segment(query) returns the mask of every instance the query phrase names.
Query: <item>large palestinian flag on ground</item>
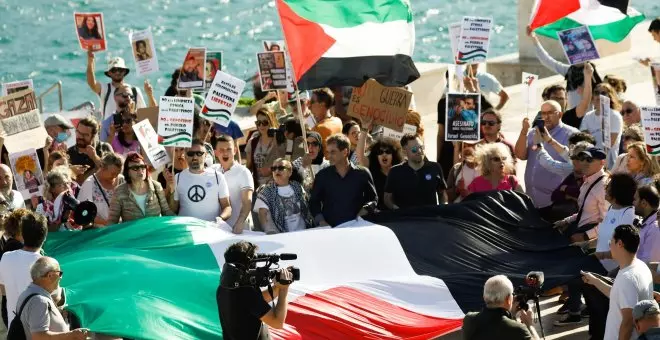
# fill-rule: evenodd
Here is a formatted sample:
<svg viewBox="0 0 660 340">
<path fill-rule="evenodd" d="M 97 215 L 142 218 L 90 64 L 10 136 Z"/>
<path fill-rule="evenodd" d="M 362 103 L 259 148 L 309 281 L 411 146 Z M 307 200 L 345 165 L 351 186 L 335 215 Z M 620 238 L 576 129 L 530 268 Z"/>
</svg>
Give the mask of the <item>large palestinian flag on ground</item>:
<svg viewBox="0 0 660 340">
<path fill-rule="evenodd" d="M 629 0 L 536 0 L 531 17 L 530 26 L 537 34 L 558 40 L 557 32 L 564 30 L 581 26 L 588 26 L 594 39 L 603 39 L 618 43 L 623 40 L 637 24 L 644 20 L 644 15 L 629 6 Z"/>
<path fill-rule="evenodd" d="M 282 27 L 295 75 L 295 79 L 300 89 L 311 89 L 336 86 L 361 86 L 368 78 L 374 78 L 380 83 L 386 86 L 403 86 L 415 80 L 420 76 L 412 60 L 415 37 L 413 18 L 409 0 L 385 0 L 355 1 L 320 0 L 276 0 Z"/>
<path fill-rule="evenodd" d="M 292 252 L 298 254 L 298 260 L 281 263 L 299 266 L 302 280 L 291 285 L 286 326 L 281 330 L 270 330 L 273 339 L 432 339 L 460 329 L 464 312 L 481 309 L 483 282 L 492 275 L 505 273 L 518 285 L 529 270 L 544 270 L 546 277 L 546 288 L 554 287 L 579 274 L 580 269 L 603 273 L 603 269 L 595 258 L 583 255 L 578 248 L 572 247 L 532 213 L 533 205 L 526 196 L 510 192 L 499 192 L 459 204 L 380 214 L 345 228 L 321 229 L 267 236 L 255 234 L 235 236 L 197 219 L 176 217 L 147 219 L 90 231 L 50 234 L 45 248 L 47 255 L 58 258 L 65 273 L 61 285 L 66 288 L 68 309 L 78 316 L 83 326 L 97 332 L 136 339 L 218 339 L 222 336 L 215 299 L 225 248 L 240 238 L 257 243 L 261 252 Z"/>
</svg>

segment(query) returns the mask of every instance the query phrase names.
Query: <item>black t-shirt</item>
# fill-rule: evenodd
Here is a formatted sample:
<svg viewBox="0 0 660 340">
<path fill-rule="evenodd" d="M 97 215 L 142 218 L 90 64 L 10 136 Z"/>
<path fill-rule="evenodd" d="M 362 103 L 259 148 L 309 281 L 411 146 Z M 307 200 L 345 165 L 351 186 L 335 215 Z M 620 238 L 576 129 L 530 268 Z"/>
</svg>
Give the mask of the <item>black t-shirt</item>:
<svg viewBox="0 0 660 340">
<path fill-rule="evenodd" d="M 571 108 L 573 109 L 568 110 L 563 114 L 561 119 L 563 123 L 573 127 L 579 130 L 583 117 L 581 118 L 577 117 L 576 108 Z"/>
<path fill-rule="evenodd" d="M 229 289 L 219 286 L 216 293 L 217 302 L 219 314 L 223 335 L 223 339 L 228 340 L 270 340 L 270 335 L 267 327 L 260 319 L 272 309 L 263 298 L 262 292 L 257 287 L 242 287 L 234 289 Z"/>
<path fill-rule="evenodd" d="M 84 153 L 79 151 L 79 150 L 76 144 L 68 149 L 67 153 L 68 153 L 71 165 L 85 165 L 89 166 L 88 170 L 84 173 L 82 177 L 78 177 L 78 183 L 81 184 L 89 176 L 96 171 L 96 166 L 94 162 L 88 155 Z M 97 142 L 94 146 L 96 153 L 97 157 L 102 157 L 105 153 L 114 152 L 110 144 L 102 142 Z"/>
<path fill-rule="evenodd" d="M 425 161 L 424 165 L 418 171 L 409 166 L 407 162 L 394 166 L 389 172 L 384 192 L 393 194 L 393 200 L 396 205 L 401 208 L 421 206 L 438 204 L 437 195 L 437 190 L 447 188 L 443 172 L 439 164 L 431 161 Z"/>
<path fill-rule="evenodd" d="M 377 207 L 381 210 L 388 210 L 384 203 L 384 190 L 386 183 L 387 177 L 381 170 L 379 164 L 372 165 L 370 164 L 369 170 L 371 172 L 378 197 L 378 202 Z"/>
</svg>

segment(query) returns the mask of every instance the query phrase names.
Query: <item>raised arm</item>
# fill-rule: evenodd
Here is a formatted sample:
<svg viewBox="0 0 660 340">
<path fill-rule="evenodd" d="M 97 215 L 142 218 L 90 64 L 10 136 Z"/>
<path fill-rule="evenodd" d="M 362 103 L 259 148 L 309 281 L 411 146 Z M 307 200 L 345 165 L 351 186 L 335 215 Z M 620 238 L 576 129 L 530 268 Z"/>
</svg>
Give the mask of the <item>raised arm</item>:
<svg viewBox="0 0 660 340">
<path fill-rule="evenodd" d="M 563 76 L 568 72 L 570 65 L 562 63 L 558 61 L 548 54 L 546 50 L 543 47 L 535 34 L 528 29 L 528 36 L 533 40 L 535 47 L 536 54 L 539 62 L 547 68 Z"/>
<path fill-rule="evenodd" d="M 529 118 L 523 118 L 522 128 L 520 134 L 514 148 L 514 152 L 516 157 L 521 160 L 527 160 L 528 156 L 527 137 L 530 127 Z"/>
<path fill-rule="evenodd" d="M 90 47 L 88 51 L 87 66 L 86 74 L 87 78 L 87 83 L 91 90 L 98 95 L 102 94 L 101 93 L 101 84 L 96 80 L 95 75 L 95 60 L 94 51 L 93 53 Z"/>
</svg>

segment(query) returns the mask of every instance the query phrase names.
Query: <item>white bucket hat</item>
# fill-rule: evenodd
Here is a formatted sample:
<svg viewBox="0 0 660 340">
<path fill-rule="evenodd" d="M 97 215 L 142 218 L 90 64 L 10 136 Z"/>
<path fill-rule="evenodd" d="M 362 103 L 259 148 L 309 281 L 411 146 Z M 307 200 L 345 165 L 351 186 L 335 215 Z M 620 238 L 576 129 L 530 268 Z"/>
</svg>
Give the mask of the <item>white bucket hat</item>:
<svg viewBox="0 0 660 340">
<path fill-rule="evenodd" d="M 124 59 L 120 57 L 115 57 L 111 59 L 110 59 L 108 63 L 108 69 L 103 73 L 107 76 L 110 77 L 109 73 L 111 69 L 116 68 L 124 69 L 126 72 L 124 76 L 128 75 L 130 71 L 130 69 L 126 67 L 126 65 Z"/>
</svg>

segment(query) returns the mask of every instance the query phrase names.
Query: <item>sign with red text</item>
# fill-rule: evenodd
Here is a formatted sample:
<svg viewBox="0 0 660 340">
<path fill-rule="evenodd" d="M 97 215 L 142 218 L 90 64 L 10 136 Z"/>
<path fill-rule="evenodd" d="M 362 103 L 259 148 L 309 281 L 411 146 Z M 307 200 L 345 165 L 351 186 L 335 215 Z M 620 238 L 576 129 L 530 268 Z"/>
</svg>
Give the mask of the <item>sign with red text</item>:
<svg viewBox="0 0 660 340">
<path fill-rule="evenodd" d="M 660 154 L 660 106 L 643 106 L 640 107 L 641 117 L 641 121 L 644 132 L 644 140 L 647 145 L 647 151 L 654 156 Z"/>
<path fill-rule="evenodd" d="M 162 138 L 161 144 L 165 146 L 180 147 L 191 147 L 192 141 L 194 114 L 194 99 L 185 97 L 172 97 L 162 96 L 160 100 L 158 119 L 158 133 Z"/>
<path fill-rule="evenodd" d="M 364 124 L 371 122 L 374 124 L 386 127 L 402 133 L 412 97 L 412 93 L 404 89 L 395 87 L 386 87 L 380 84 L 375 79 L 369 79 L 364 83 L 362 87 L 353 89 L 348 109 L 349 116 L 357 118 Z"/>
<path fill-rule="evenodd" d="M 218 71 L 209 90 L 200 116 L 206 119 L 226 127 L 228 126 L 232 115 L 235 110 L 246 83 L 242 80 L 232 76 L 222 71 Z"/>
<path fill-rule="evenodd" d="M 2 95 L 5 96 L 21 91 L 29 89 L 34 89 L 33 81 L 32 79 L 28 79 L 26 80 L 16 81 L 14 82 L 4 83 L 2 87 Z"/>
<path fill-rule="evenodd" d="M 493 18 L 465 16 L 461 23 L 461 30 L 457 54 L 457 61 L 470 64 L 485 62 L 487 58 L 489 47 L 490 35 L 493 23 Z"/>
</svg>

